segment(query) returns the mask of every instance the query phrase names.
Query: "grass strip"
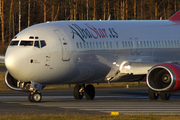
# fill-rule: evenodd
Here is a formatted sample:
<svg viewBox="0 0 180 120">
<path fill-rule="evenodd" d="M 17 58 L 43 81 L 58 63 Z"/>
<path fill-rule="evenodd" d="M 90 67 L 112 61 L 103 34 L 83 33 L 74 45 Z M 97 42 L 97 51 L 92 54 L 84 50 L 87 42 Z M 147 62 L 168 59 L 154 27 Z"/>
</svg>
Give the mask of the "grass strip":
<svg viewBox="0 0 180 120">
<path fill-rule="evenodd" d="M 0 115 L 0 120 L 178 120 L 180 119 L 180 115 L 152 115 L 154 114 L 150 115 L 120 115 L 116 116 L 106 115 L 67 115 L 69 114 L 63 115 L 45 115 L 47 114 L 35 115 L 30 114 L 26 115 Z"/>
</svg>

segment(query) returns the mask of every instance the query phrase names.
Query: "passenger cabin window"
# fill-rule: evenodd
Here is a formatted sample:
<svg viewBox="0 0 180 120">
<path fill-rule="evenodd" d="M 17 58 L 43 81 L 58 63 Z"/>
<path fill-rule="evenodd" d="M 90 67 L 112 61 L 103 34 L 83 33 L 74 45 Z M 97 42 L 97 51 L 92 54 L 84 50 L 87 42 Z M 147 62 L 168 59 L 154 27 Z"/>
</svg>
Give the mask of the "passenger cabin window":
<svg viewBox="0 0 180 120">
<path fill-rule="evenodd" d="M 93 41 L 93 48 L 95 48 L 95 43 Z"/>
<path fill-rule="evenodd" d="M 167 42 L 165 40 L 165 47 L 167 47 Z"/>
<path fill-rule="evenodd" d="M 96 46 L 98 49 L 98 42 L 96 42 Z"/>
<path fill-rule="evenodd" d="M 45 46 L 46 46 L 46 42 L 43 40 L 40 41 L 41 45 L 41 48 Z"/>
<path fill-rule="evenodd" d="M 80 41 L 80 48 L 82 48 L 82 43 Z"/>
<path fill-rule="evenodd" d="M 116 44 L 117 49 L 119 46 L 117 41 Z"/>
<path fill-rule="evenodd" d="M 83 42 L 83 45 L 85 49 L 86 47 L 85 42 Z"/>
<path fill-rule="evenodd" d="M 103 48 L 105 48 L 105 43 L 103 41 Z"/>
<path fill-rule="evenodd" d="M 109 48 L 109 45 L 107 41 L 106 43 L 106 47 Z"/>
<path fill-rule="evenodd" d="M 86 44 L 87 48 L 89 48 L 89 45 L 87 41 Z"/>
<path fill-rule="evenodd" d="M 39 41 L 35 41 L 34 47 L 40 48 Z"/>
<path fill-rule="evenodd" d="M 24 41 L 22 40 L 20 44 L 22 46 L 33 46 L 33 41 Z"/>
<path fill-rule="evenodd" d="M 102 45 L 100 41 L 99 45 L 100 43 L 100 48 L 102 48 Z"/>
<path fill-rule="evenodd" d="M 177 41 L 177 47 L 179 47 L 179 41 Z"/>
<path fill-rule="evenodd" d="M 92 43 L 90 41 L 90 48 L 92 48 Z"/>
<path fill-rule="evenodd" d="M 11 41 L 10 46 L 17 46 L 19 42 L 20 41 Z"/>
<path fill-rule="evenodd" d="M 77 48 L 79 48 L 79 45 L 77 41 L 76 44 Z"/>
<path fill-rule="evenodd" d="M 128 43 L 128 47 L 131 47 L 130 44 L 129 40 Z"/>
<path fill-rule="evenodd" d="M 141 47 L 143 47 L 143 44 L 141 40 L 140 43 Z"/>
<path fill-rule="evenodd" d="M 112 42 L 110 42 L 110 48 L 112 48 Z"/>
</svg>

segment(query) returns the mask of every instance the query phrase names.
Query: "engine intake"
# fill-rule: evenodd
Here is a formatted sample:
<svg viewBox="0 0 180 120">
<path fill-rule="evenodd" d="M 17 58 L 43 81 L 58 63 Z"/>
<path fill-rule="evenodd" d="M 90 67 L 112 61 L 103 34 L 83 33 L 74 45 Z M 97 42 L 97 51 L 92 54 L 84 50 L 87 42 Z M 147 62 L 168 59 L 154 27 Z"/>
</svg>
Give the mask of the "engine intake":
<svg viewBox="0 0 180 120">
<path fill-rule="evenodd" d="M 149 88 L 155 91 L 162 92 L 167 92 L 176 91 L 180 89 L 180 66 L 176 64 L 168 63 L 161 63 L 163 64 L 159 64 L 155 66 L 150 69 L 147 75 L 146 82 Z"/>
</svg>

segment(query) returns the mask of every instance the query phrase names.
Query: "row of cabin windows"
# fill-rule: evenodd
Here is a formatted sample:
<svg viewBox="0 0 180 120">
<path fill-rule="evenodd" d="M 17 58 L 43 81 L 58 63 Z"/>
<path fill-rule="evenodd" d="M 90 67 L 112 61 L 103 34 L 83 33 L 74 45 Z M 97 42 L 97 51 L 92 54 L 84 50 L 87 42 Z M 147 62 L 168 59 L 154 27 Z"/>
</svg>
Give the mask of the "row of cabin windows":
<svg viewBox="0 0 180 120">
<path fill-rule="evenodd" d="M 76 45 L 78 49 L 81 48 L 112 48 L 112 42 L 76 42 Z"/>
<path fill-rule="evenodd" d="M 136 46 L 141 48 L 142 47 L 179 47 L 180 45 L 179 41 L 136 41 Z M 128 48 L 135 47 L 134 42 L 132 41 L 122 41 L 122 47 L 124 48 Z"/>
<path fill-rule="evenodd" d="M 122 41 L 122 47 L 125 48 L 130 48 L 135 47 L 135 46 L 140 48 L 147 47 L 180 47 L 180 42 L 178 41 L 136 41 L 136 43 L 135 43 L 132 41 Z M 113 46 L 112 42 L 76 42 L 76 45 L 78 49 L 81 48 L 88 48 L 86 49 L 91 48 L 113 48 Z M 120 47 L 119 42 L 116 42 L 116 48 L 119 48 Z"/>
</svg>

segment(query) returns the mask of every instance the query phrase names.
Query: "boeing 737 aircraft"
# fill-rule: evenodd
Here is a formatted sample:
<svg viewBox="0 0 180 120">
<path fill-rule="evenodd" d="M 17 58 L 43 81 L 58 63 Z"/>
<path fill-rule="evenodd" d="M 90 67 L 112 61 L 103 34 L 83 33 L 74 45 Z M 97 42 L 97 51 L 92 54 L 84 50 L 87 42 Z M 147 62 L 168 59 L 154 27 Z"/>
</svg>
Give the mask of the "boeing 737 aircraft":
<svg viewBox="0 0 180 120">
<path fill-rule="evenodd" d="M 94 86 L 90 83 L 98 83 L 125 82 L 146 80 L 149 90 L 149 99 L 157 101 L 159 94 L 162 100 L 169 100 L 171 92 L 176 91 L 180 89 L 180 28 L 180 11 L 167 20 L 121 20 L 115 21 L 111 20 L 99 21 L 61 21 L 44 23 L 31 26 L 22 31 L 13 38 L 5 54 L 5 65 L 7 69 L 5 76 L 5 82 L 7 86 L 13 90 L 24 91 L 29 91 L 29 102 L 40 102 L 42 97 L 40 92 L 46 85 L 55 84 L 76 84 L 74 91 L 74 99 L 82 99 L 85 94 L 86 99 L 91 100 L 95 98 L 95 91 Z"/>
</svg>

